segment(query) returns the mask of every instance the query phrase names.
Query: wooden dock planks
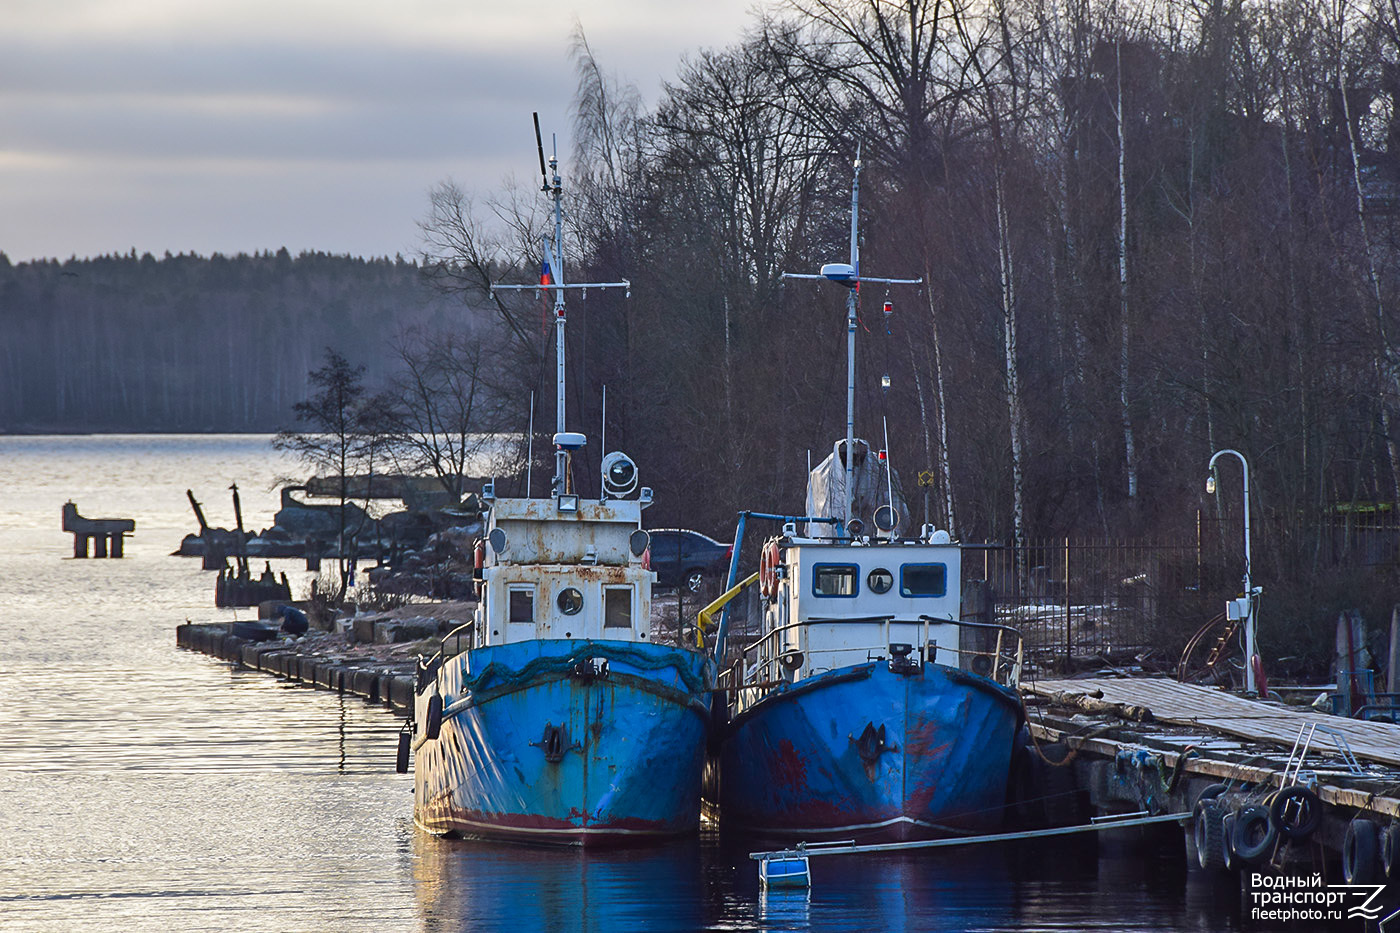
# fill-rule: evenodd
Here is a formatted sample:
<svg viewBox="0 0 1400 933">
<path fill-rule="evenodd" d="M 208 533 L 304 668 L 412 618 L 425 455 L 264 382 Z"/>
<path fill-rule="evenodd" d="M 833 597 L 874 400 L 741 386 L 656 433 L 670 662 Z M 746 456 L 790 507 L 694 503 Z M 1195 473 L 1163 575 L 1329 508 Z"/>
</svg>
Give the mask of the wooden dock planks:
<svg viewBox="0 0 1400 933">
<path fill-rule="evenodd" d="M 1241 698 L 1218 689 L 1157 678 L 1102 678 L 1077 680 L 1049 680 L 1022 684 L 1023 689 L 1039 695 L 1102 691 L 1104 701 L 1145 706 L 1162 722 L 1202 727 L 1251 740 L 1291 747 L 1305 723 L 1315 723 L 1341 732 L 1357 757 L 1400 767 L 1400 725 L 1348 719 Z M 1335 749 L 1331 737 L 1319 732 L 1312 743 L 1315 752 L 1330 753 Z"/>
</svg>

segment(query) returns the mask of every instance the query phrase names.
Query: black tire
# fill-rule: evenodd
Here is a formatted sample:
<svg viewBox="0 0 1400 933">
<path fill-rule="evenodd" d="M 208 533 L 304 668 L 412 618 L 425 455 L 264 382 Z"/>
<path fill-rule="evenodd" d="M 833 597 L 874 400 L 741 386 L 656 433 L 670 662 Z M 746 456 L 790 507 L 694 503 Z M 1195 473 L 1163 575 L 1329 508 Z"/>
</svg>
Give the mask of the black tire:
<svg viewBox="0 0 1400 933">
<path fill-rule="evenodd" d="M 1271 820 L 1269 809 L 1263 806 L 1255 805 L 1247 807 L 1240 812 L 1235 822 L 1231 840 L 1233 852 L 1241 862 L 1251 865 L 1258 865 L 1277 843 L 1278 833 Z"/>
<path fill-rule="evenodd" d="M 1212 783 L 1205 788 L 1197 798 L 1197 801 L 1215 799 L 1221 796 L 1228 788 L 1228 784 L 1224 783 Z"/>
<path fill-rule="evenodd" d="M 406 731 L 400 731 L 398 738 L 396 765 L 396 773 L 403 774 L 408 772 L 409 761 L 411 742 L 411 734 Z"/>
<path fill-rule="evenodd" d="M 1400 824 L 1393 823 L 1382 831 L 1380 847 L 1382 869 L 1387 880 L 1400 880 Z"/>
<path fill-rule="evenodd" d="M 443 703 L 441 695 L 435 693 L 429 698 L 425 720 L 425 734 L 427 739 L 434 740 L 439 738 L 442 721 Z"/>
<path fill-rule="evenodd" d="M 1207 799 L 1197 803 L 1193 814 L 1194 824 L 1194 837 L 1197 850 L 1198 864 L 1203 870 L 1214 871 L 1223 871 L 1225 867 L 1225 842 L 1223 826 L 1223 813 L 1215 800 Z"/>
<path fill-rule="evenodd" d="M 1271 821 L 1278 833 L 1291 841 L 1301 841 L 1310 837 L 1320 825 L 1323 816 L 1322 805 L 1316 794 L 1306 786 L 1294 784 L 1284 788 L 1275 794 L 1270 805 Z"/>
<path fill-rule="evenodd" d="M 1343 846 L 1343 874 L 1347 884 L 1369 884 L 1374 882 L 1379 864 L 1379 849 L 1376 825 L 1368 820 L 1355 819 L 1348 825 Z"/>
</svg>

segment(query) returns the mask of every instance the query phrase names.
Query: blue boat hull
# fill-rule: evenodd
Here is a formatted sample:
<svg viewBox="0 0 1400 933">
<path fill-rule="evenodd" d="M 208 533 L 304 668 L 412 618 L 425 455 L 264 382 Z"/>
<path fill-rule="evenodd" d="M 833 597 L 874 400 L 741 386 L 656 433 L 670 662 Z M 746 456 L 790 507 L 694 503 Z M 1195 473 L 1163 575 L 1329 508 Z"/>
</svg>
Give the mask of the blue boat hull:
<svg viewBox="0 0 1400 933">
<path fill-rule="evenodd" d="M 931 663 L 912 673 L 895 673 L 886 662 L 870 662 L 817 675 L 771 692 L 725 727 L 716 770 L 710 769 L 707 799 L 718 799 L 722 827 L 755 834 L 806 839 L 913 839 L 982 832 L 998 828 L 1003 816 L 1012 744 L 1022 717 L 1016 693 L 986 678 Z"/>
<path fill-rule="evenodd" d="M 539 640 L 476 649 L 448 660 L 436 678 L 444 710 L 438 739 L 419 738 L 415 758 L 415 821 L 428 832 L 577 845 L 615 845 L 692 832 L 698 829 L 700 786 L 714 667 L 707 657 L 684 649 L 645 643 L 575 640 Z M 430 689 L 419 695 L 420 724 Z"/>
</svg>

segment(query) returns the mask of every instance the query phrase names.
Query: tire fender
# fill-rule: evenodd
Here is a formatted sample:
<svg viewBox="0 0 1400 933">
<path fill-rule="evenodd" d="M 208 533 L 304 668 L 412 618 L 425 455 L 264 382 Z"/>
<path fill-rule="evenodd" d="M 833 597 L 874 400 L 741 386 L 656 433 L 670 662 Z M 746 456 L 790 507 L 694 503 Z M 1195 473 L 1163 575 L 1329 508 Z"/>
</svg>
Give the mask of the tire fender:
<svg viewBox="0 0 1400 933">
<path fill-rule="evenodd" d="M 1194 825 L 1193 829 L 1199 865 L 1203 870 L 1220 871 L 1225 870 L 1223 814 L 1217 802 L 1213 799 L 1198 801 L 1193 813 Z"/>
<path fill-rule="evenodd" d="M 425 720 L 425 735 L 427 739 L 434 740 L 439 738 L 442 721 L 443 709 L 443 701 L 440 694 L 435 693 L 429 698 Z"/>
<path fill-rule="evenodd" d="M 1344 878 L 1348 884 L 1371 884 L 1377 875 L 1379 850 L 1376 824 L 1368 820 L 1354 819 L 1348 826 L 1343 845 L 1342 857 Z"/>
<path fill-rule="evenodd" d="M 1393 823 L 1382 831 L 1380 843 L 1381 864 L 1386 880 L 1400 880 L 1400 823 Z"/>
<path fill-rule="evenodd" d="M 1295 784 L 1282 789 L 1275 794 L 1270 805 L 1271 821 L 1278 833 L 1291 841 L 1301 841 L 1310 837 L 1322 823 L 1322 804 L 1316 794 L 1306 786 Z"/>
<path fill-rule="evenodd" d="M 1269 809 L 1259 805 L 1253 805 L 1241 810 L 1235 822 L 1231 842 L 1235 855 L 1243 862 L 1251 865 L 1258 864 L 1270 851 L 1277 842 L 1278 833 L 1272 822 Z"/>
</svg>

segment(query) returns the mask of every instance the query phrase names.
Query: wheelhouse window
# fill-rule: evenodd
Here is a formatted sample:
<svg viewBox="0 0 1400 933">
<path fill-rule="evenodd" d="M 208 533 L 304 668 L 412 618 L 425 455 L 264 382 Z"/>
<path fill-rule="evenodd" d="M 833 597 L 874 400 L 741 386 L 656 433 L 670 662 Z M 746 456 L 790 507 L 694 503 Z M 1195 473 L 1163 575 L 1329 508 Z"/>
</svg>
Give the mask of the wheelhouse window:
<svg viewBox="0 0 1400 933">
<path fill-rule="evenodd" d="M 837 597 L 850 598 L 857 595 L 859 567 L 855 565 L 837 564 L 816 564 L 813 569 L 813 578 L 812 589 L 813 595 L 820 597 Z"/>
<path fill-rule="evenodd" d="M 575 615 L 581 610 L 583 603 L 583 596 L 577 588 L 569 587 L 560 592 L 556 601 L 561 612 L 566 615 Z"/>
<path fill-rule="evenodd" d="M 632 586 L 623 587 L 607 587 L 604 591 L 604 628 L 625 628 L 630 629 L 632 624 Z"/>
<path fill-rule="evenodd" d="M 535 622 L 534 615 L 535 589 L 532 584 L 527 586 L 511 586 L 508 591 L 508 622 L 513 623 L 531 623 Z"/>
<path fill-rule="evenodd" d="M 893 576 L 890 571 L 884 568 L 877 568 L 870 571 L 866 579 L 867 586 L 873 593 L 880 594 L 886 593 L 893 587 Z"/>
<path fill-rule="evenodd" d="M 941 597 L 947 594 L 947 566 L 941 563 L 929 563 L 927 564 L 905 564 L 900 567 L 900 594 L 905 597 Z"/>
</svg>

